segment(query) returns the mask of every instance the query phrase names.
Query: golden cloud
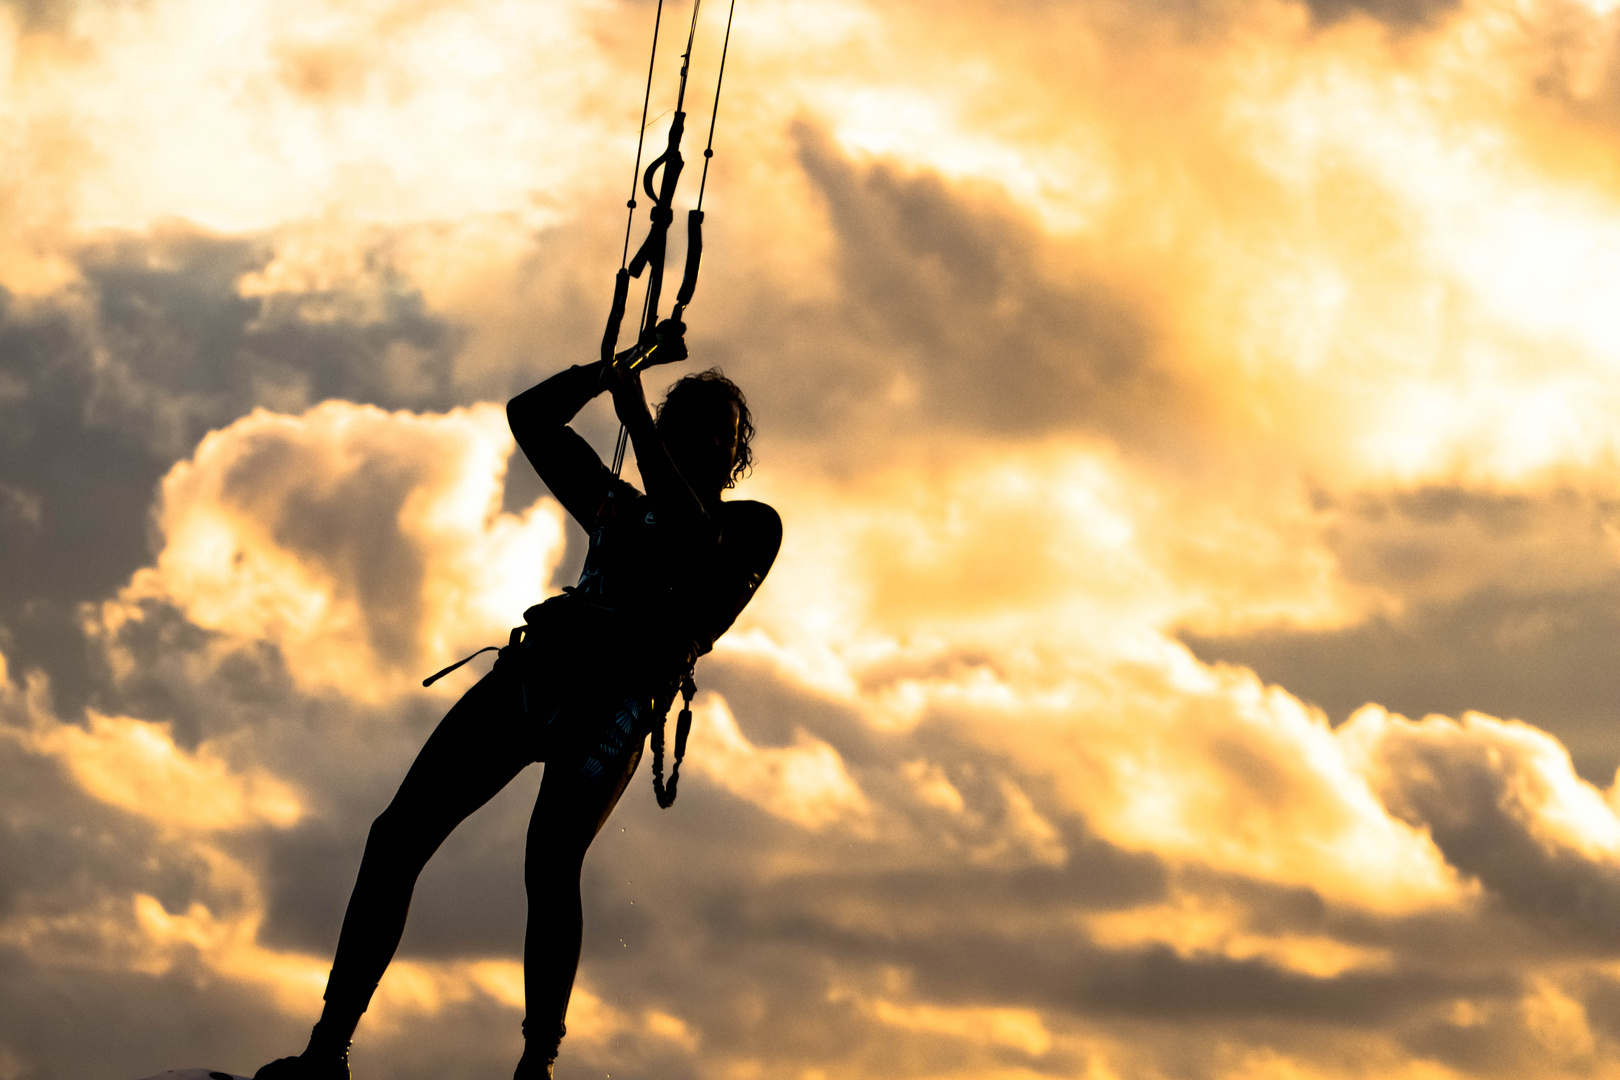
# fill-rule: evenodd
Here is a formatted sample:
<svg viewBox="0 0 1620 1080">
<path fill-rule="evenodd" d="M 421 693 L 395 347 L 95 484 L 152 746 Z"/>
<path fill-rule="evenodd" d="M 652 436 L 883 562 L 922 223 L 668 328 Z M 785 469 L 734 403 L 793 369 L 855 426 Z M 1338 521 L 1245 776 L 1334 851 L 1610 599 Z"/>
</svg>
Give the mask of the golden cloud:
<svg viewBox="0 0 1620 1080">
<path fill-rule="evenodd" d="M 33 734 L 32 749 L 60 759 L 83 790 L 103 802 L 162 824 L 200 830 L 232 829 L 262 823 L 285 828 L 297 822 L 303 811 L 296 793 L 286 784 L 260 769 L 237 775 L 215 745 L 205 742 L 192 752 L 175 745 L 169 725 L 91 713 L 88 731 L 72 725 L 59 724 Z"/>
<path fill-rule="evenodd" d="M 693 708 L 693 745 L 701 743 L 701 753 L 694 753 L 693 766 L 719 787 L 779 817 L 813 830 L 840 822 L 860 826 L 869 811 L 867 800 L 849 775 L 835 747 L 800 732 L 794 746 L 777 748 L 753 746 L 742 733 L 724 699 L 710 694 Z"/>
<path fill-rule="evenodd" d="M 502 481 L 513 443 L 500 408 L 484 406 L 437 416 L 395 413 L 330 401 L 298 417 L 256 412 L 208 438 L 166 477 L 157 521 L 164 541 L 154 566 L 140 572 L 100 616 L 111 634 L 140 617 L 142 603 L 171 603 L 196 625 L 237 640 L 272 642 L 282 650 L 292 676 L 302 687 L 374 700 L 402 692 L 422 675 L 480 644 L 502 642 L 524 607 L 539 600 L 562 551 L 561 510 L 545 498 L 518 516 L 500 512 Z"/>
</svg>

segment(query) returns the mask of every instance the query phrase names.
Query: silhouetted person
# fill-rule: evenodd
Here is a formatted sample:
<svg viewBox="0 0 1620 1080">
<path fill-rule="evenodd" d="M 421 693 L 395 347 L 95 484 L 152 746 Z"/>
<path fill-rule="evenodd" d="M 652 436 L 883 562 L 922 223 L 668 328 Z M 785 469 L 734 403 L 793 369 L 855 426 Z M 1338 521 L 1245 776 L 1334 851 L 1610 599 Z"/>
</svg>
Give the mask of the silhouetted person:
<svg viewBox="0 0 1620 1080">
<path fill-rule="evenodd" d="M 454 705 L 423 747 L 392 800 L 370 831 L 324 996 L 325 1006 L 304 1053 L 265 1065 L 255 1080 L 348 1078 L 347 1052 L 354 1030 L 400 941 L 416 877 L 451 831 L 533 761 L 547 763 L 528 833 L 525 873 L 529 910 L 525 941 L 526 1045 L 515 1080 L 551 1077 L 580 953 L 582 930 L 580 877 L 583 855 L 632 778 L 650 728 L 661 720 L 695 657 L 707 652 L 747 604 L 774 561 L 781 539 L 781 521 L 769 505 L 720 498 L 751 463 L 752 422 L 741 390 L 714 370 L 687 376 L 670 389 L 655 421 L 648 409 L 638 373 L 600 362 L 563 371 L 510 401 L 507 415 L 518 444 L 561 504 L 592 536 L 579 584 L 525 612 L 525 641 L 502 650 L 494 668 Z M 568 423 L 584 405 L 607 389 L 634 446 L 646 493 L 615 477 Z M 661 350 L 671 360 L 685 355 L 677 340 Z"/>
</svg>

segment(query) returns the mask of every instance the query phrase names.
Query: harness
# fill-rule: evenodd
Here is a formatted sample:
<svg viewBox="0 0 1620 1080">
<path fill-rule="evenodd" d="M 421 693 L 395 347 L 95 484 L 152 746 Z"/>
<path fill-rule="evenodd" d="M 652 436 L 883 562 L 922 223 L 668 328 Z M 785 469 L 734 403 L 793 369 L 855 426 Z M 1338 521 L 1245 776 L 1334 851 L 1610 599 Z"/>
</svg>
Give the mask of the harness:
<svg viewBox="0 0 1620 1080">
<path fill-rule="evenodd" d="M 692 674 L 696 656 L 689 651 L 684 662 L 684 672 L 678 686 L 684 704 L 678 716 L 674 747 L 674 756 L 667 785 L 663 773 L 667 711 L 672 701 L 655 696 L 646 703 L 655 721 L 650 727 L 650 740 L 653 753 L 653 783 L 656 799 L 661 808 L 669 808 L 676 799 L 680 764 L 684 757 L 692 721 L 691 704 L 697 688 Z M 486 646 L 424 679 L 423 686 L 428 687 L 485 652 L 498 651 L 497 670 L 509 656 L 518 669 L 516 677 L 525 714 L 531 712 L 528 692 L 530 660 L 525 654 L 529 649 L 545 648 L 548 641 L 541 635 L 544 604 L 537 604 L 524 611 L 525 624 L 511 629 L 507 646 Z M 592 607 L 600 607 L 582 597 L 577 589 L 569 587 L 564 592 L 574 603 Z M 545 720 L 548 725 L 556 715 L 556 710 Z M 645 692 L 637 687 L 635 693 Z"/>
</svg>

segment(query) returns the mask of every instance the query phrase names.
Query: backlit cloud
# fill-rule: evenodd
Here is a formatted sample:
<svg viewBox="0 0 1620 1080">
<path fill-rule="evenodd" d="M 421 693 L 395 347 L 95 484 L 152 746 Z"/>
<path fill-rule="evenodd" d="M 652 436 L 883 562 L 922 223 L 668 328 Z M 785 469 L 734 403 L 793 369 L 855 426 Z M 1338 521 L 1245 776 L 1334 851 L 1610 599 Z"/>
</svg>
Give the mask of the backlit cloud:
<svg viewBox="0 0 1620 1080">
<path fill-rule="evenodd" d="M 155 567 L 140 573 L 101 617 L 114 635 L 148 603 L 171 603 L 198 627 L 239 638 L 274 642 L 286 656 L 290 672 L 302 685 L 372 698 L 409 683 L 411 673 L 498 632 L 512 620 L 509 597 L 540 593 L 562 552 L 560 510 L 550 501 L 536 503 L 520 517 L 500 512 L 500 482 L 513 445 L 502 411 L 488 406 L 438 417 L 420 417 L 331 402 L 295 419 L 257 412 L 204 440 L 192 461 L 179 464 L 165 480 L 157 522 L 164 542 Z"/>
</svg>

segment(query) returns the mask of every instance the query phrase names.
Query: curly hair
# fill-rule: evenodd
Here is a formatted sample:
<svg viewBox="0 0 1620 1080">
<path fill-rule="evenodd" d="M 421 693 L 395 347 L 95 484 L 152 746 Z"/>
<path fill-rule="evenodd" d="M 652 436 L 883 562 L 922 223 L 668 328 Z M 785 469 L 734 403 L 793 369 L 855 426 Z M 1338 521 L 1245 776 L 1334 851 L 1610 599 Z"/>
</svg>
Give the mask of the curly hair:
<svg viewBox="0 0 1620 1080">
<path fill-rule="evenodd" d="M 703 412 L 725 404 L 735 404 L 738 415 L 738 438 L 736 458 L 725 487 L 730 488 L 751 470 L 753 459 L 751 444 L 755 429 L 746 399 L 741 389 L 715 367 L 704 371 L 684 376 L 670 387 L 656 410 L 655 423 L 661 428 L 668 416 Z"/>
</svg>

